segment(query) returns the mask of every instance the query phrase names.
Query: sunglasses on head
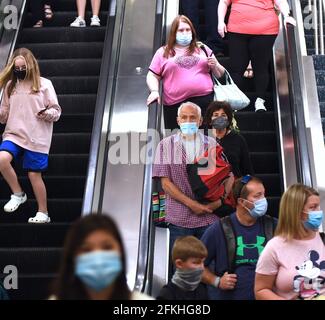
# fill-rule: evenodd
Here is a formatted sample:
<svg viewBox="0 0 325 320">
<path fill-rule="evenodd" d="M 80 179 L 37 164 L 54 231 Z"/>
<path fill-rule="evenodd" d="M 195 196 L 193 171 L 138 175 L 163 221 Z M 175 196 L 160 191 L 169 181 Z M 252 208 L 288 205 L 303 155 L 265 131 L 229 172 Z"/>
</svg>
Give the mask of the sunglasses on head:
<svg viewBox="0 0 325 320">
<path fill-rule="evenodd" d="M 252 179 L 252 176 L 250 175 L 246 175 L 242 177 L 241 182 L 241 183 L 246 184 Z"/>
</svg>

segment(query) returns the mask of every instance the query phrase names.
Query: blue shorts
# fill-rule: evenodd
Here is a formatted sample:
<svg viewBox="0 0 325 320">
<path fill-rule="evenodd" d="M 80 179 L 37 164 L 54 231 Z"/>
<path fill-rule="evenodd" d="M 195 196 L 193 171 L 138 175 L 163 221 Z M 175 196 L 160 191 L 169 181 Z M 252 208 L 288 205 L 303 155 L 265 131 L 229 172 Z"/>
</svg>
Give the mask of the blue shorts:
<svg viewBox="0 0 325 320">
<path fill-rule="evenodd" d="M 33 172 L 41 172 L 46 170 L 48 166 L 48 154 L 41 153 L 28 150 L 27 150 L 8 140 L 1 142 L 0 149 L 0 151 L 6 151 L 10 153 L 13 157 L 16 160 L 23 156 L 23 169 Z"/>
</svg>

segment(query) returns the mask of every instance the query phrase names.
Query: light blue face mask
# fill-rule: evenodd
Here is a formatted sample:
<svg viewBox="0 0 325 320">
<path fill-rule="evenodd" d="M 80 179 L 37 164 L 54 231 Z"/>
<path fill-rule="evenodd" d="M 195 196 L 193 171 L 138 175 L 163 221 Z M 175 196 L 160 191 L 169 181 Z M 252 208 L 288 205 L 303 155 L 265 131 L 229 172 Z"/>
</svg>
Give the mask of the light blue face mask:
<svg viewBox="0 0 325 320">
<path fill-rule="evenodd" d="M 96 291 L 100 291 L 111 285 L 122 271 L 122 264 L 119 252 L 111 250 L 110 251 L 106 250 L 100 251 L 95 251 L 77 256 L 76 260 L 75 271 L 75 275 L 88 287 Z"/>
<path fill-rule="evenodd" d="M 267 212 L 268 204 L 267 200 L 266 198 L 262 198 L 254 202 L 254 203 L 248 200 L 244 199 L 244 200 L 254 204 L 254 208 L 250 209 L 244 206 L 247 211 L 248 209 L 248 211 L 253 218 L 258 218 L 263 216 Z"/>
<path fill-rule="evenodd" d="M 309 211 L 308 213 L 308 217 L 306 221 L 304 221 L 304 226 L 308 229 L 316 230 L 319 228 L 322 223 L 323 217 L 323 211 L 321 210 L 317 210 L 319 211 Z"/>
<path fill-rule="evenodd" d="M 185 33 L 177 32 L 176 35 L 176 43 L 181 46 L 186 46 L 190 45 L 190 44 L 192 40 L 192 33 Z"/>
<path fill-rule="evenodd" d="M 198 130 L 198 126 L 196 122 L 185 122 L 180 124 L 180 129 L 182 133 L 182 134 L 187 135 L 192 135 L 196 134 Z"/>
</svg>

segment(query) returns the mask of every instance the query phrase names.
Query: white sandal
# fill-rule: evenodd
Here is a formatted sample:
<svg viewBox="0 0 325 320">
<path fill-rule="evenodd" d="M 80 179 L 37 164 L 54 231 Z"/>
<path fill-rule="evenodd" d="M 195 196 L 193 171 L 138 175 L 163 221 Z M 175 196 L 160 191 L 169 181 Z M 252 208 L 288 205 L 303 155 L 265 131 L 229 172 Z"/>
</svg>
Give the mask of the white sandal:
<svg viewBox="0 0 325 320">
<path fill-rule="evenodd" d="M 29 218 L 28 223 L 47 223 L 51 222 L 51 221 L 50 217 L 46 214 L 41 212 L 37 212 L 35 217 L 33 217 Z"/>
<path fill-rule="evenodd" d="M 5 212 L 12 212 L 18 209 L 19 206 L 27 201 L 27 197 L 26 193 L 22 196 L 18 196 L 14 194 L 11 195 L 11 199 L 5 204 L 4 209 Z"/>
</svg>

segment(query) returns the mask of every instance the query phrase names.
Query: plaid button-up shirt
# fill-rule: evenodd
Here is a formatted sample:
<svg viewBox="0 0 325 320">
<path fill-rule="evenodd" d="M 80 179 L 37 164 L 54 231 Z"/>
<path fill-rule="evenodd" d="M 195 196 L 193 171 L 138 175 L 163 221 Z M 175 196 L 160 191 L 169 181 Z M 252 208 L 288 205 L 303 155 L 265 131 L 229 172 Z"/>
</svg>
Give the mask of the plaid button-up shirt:
<svg viewBox="0 0 325 320">
<path fill-rule="evenodd" d="M 190 198 L 195 200 L 188 178 L 186 167 L 186 153 L 180 133 L 169 136 L 162 140 L 158 145 L 156 153 L 155 160 L 153 167 L 153 178 L 168 177 L 174 185 L 178 187 L 180 191 Z M 166 196 L 166 221 L 180 227 L 187 228 L 196 228 L 210 225 L 219 218 L 213 214 L 206 214 L 196 215 L 191 209 L 180 202 L 174 199 L 168 194 Z M 205 136 L 198 132 L 199 140 L 199 154 L 203 154 L 205 145 L 211 147 L 216 145 L 215 139 Z"/>
</svg>

